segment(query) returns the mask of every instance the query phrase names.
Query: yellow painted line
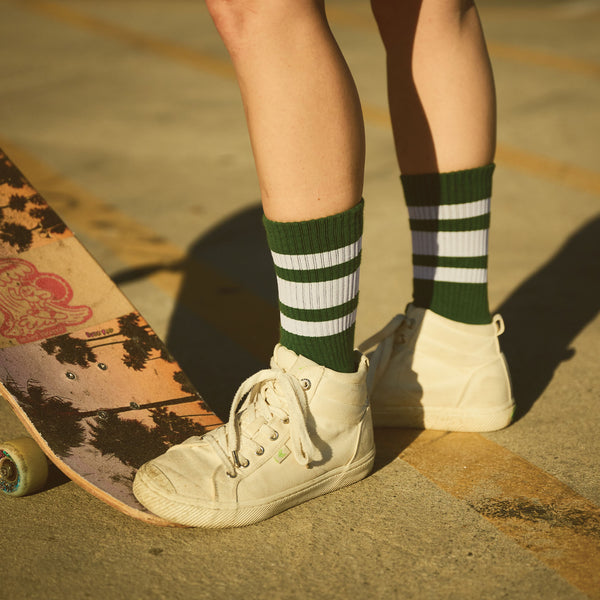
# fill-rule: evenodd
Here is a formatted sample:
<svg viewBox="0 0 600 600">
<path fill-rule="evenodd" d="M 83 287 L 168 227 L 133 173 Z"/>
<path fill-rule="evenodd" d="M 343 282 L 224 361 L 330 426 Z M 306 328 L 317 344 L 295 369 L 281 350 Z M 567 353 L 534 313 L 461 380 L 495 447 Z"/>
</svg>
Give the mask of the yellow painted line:
<svg viewBox="0 0 600 600">
<path fill-rule="evenodd" d="M 392 430 L 377 434 L 379 456 L 387 454 L 394 458 L 403 446 L 401 457 L 444 490 L 467 503 L 476 511 L 579 589 L 593 598 L 600 598 L 600 532 L 600 509 L 551 476 L 509 451 L 479 435 L 423 432 L 414 440 L 415 432 Z M 176 265 L 182 258 L 181 251 L 137 223 L 22 153 L 11 145 L 4 143 L 6 151 L 34 181 L 37 186 L 52 190 L 52 203 L 68 222 L 108 247 L 126 264 L 133 266 L 162 260 Z M 266 356 L 272 348 L 257 349 L 260 342 L 253 335 L 257 322 L 264 318 L 266 327 L 273 327 L 275 309 L 241 288 L 234 294 L 220 295 L 217 290 L 236 286 L 207 265 L 195 263 L 197 290 L 191 294 L 188 307 L 251 353 Z M 226 61 L 204 57 L 198 53 L 78 14 L 55 3 L 32 1 L 30 5 L 66 22 L 97 32 L 222 77 L 233 78 L 233 71 Z M 549 159 L 504 148 L 499 150 L 499 158 L 538 175 L 591 191 L 598 192 L 598 175 Z M 175 295 L 181 287 L 182 272 L 176 268 L 153 275 L 150 279 L 165 292 Z M 367 106 L 365 110 L 366 118 L 374 123 L 389 126 L 389 119 L 380 108 Z M 254 322 L 250 332 L 237 317 L 240 306 L 245 306 L 245 314 L 252 314 Z M 103 226 L 98 227 L 98 215 L 102 215 Z"/>
<path fill-rule="evenodd" d="M 275 307 L 220 273 L 206 263 L 196 259 L 187 258 L 183 250 L 159 236 L 153 231 L 99 199 L 7 140 L 0 140 L 0 146 L 37 189 L 42 190 L 47 200 L 74 232 L 80 231 L 109 249 L 124 264 L 132 268 L 156 265 L 163 266 L 147 277 L 152 283 L 211 325 L 253 356 L 264 362 L 268 361 L 278 337 L 278 311 Z M 254 334 L 258 329 L 265 334 L 258 337 Z"/>
<path fill-rule="evenodd" d="M 229 61 L 203 54 L 187 47 L 175 44 L 95 17 L 58 3 L 42 0 L 24 0 L 23 6 L 59 21 L 115 40 L 138 49 L 148 51 L 174 61 L 217 76 L 231 79 L 235 77 L 233 67 Z"/>
<path fill-rule="evenodd" d="M 502 59 L 551 69 L 593 77 L 600 77 L 600 65 L 596 62 L 580 58 L 565 57 L 529 48 L 519 47 L 494 41 L 489 41 L 487 45 L 492 59 Z"/>
<path fill-rule="evenodd" d="M 548 474 L 506 449 L 480 435 L 388 429 L 376 431 L 378 461 L 385 463 L 400 457 L 445 491 L 468 504 L 506 535 L 528 550 L 577 588 L 594 598 L 600 598 L 600 509 Z M 183 257 L 182 251 L 139 223 L 98 199 L 13 144 L 0 140 L 0 145 L 38 189 L 43 189 L 52 205 L 75 230 L 79 230 L 108 248 L 126 264 L 133 267 L 162 262 L 168 269 L 148 278 L 168 294 L 176 296 L 181 288 L 182 272 L 179 266 Z M 223 332 L 247 351 L 262 359 L 270 354 L 272 343 L 265 345 L 255 335 L 257 328 L 271 328 L 268 338 L 274 339 L 273 327 L 277 320 L 276 309 L 227 279 L 207 265 L 198 262 L 192 269 L 197 286 L 189 297 L 179 298 L 191 311 Z M 218 290 L 233 286 L 234 293 L 222 295 Z M 252 328 L 244 326 L 248 314 L 252 314 Z"/>
<path fill-rule="evenodd" d="M 148 51 L 218 76 L 231 78 L 235 76 L 233 67 L 229 61 L 202 53 L 187 47 L 162 40 L 156 37 L 121 26 L 49 0 L 24 0 L 23 6 L 62 22 L 114 39 L 131 46 Z M 507 44 L 491 40 L 487 45 L 492 57 L 516 62 L 594 77 L 600 77 L 600 63 L 580 58 L 567 57 L 534 49 Z M 354 28 L 372 33 L 378 30 L 373 17 L 339 7 L 327 7 L 327 14 L 331 23 Z"/>
<path fill-rule="evenodd" d="M 503 164 L 513 169 L 524 173 L 528 175 L 532 175 L 580 190 L 591 194 L 600 195 L 600 173 L 541 155 L 533 154 L 505 144 L 498 144 L 496 151 L 496 162 Z M 388 111 L 372 105 L 363 104 L 363 111 L 365 119 L 371 123 L 380 127 L 391 128 L 391 121 Z"/>
<path fill-rule="evenodd" d="M 39 13 L 44 14 L 62 22 L 105 36 L 208 73 L 231 80 L 236 77 L 229 60 L 210 56 L 183 46 L 176 45 L 91 16 L 58 3 L 45 0 L 26 0 L 23 5 Z M 595 194 L 600 194 L 600 174 L 574 165 L 504 145 L 498 145 L 497 154 L 497 162 L 506 164 L 516 170 L 580 190 Z M 556 68 L 567 68 L 588 74 L 600 67 L 595 63 L 587 63 L 566 58 L 554 57 L 535 51 L 523 51 L 512 47 L 496 44 L 496 50 L 515 60 L 526 60 L 528 56 L 537 65 L 552 66 Z M 343 25 L 372 30 L 375 26 L 372 18 L 335 7 L 328 7 L 328 14 L 332 20 Z M 363 104 L 363 110 L 366 122 L 385 127 L 391 127 L 388 111 L 369 104 Z"/>
<path fill-rule="evenodd" d="M 582 58 L 567 57 L 534 49 L 488 40 L 487 44 L 490 55 L 494 59 L 501 59 L 534 66 L 547 68 L 594 77 L 600 77 L 600 63 Z M 372 15 L 338 6 L 329 6 L 326 12 L 331 23 L 352 28 L 371 33 L 377 31 L 377 26 Z"/>
<path fill-rule="evenodd" d="M 600 196 L 600 174 L 596 172 L 548 157 L 530 153 L 504 144 L 498 144 L 496 153 L 497 161 L 516 170 L 580 190 Z"/>
<path fill-rule="evenodd" d="M 400 457 L 448 493 L 465 502 L 502 532 L 530 552 L 574 586 L 592 598 L 600 599 L 600 508 L 578 494 L 558 480 L 515 454 L 478 434 L 450 433 L 428 431 L 420 432 L 388 429 L 376 431 L 377 450 L 381 458 L 391 460 L 400 453 Z"/>
<path fill-rule="evenodd" d="M 537 7 L 533 8 L 530 6 L 522 6 L 514 4 L 507 6 L 498 5 L 494 6 L 487 5 L 479 10 L 485 18 L 490 17 L 507 21 L 513 21 L 527 19 L 537 21 L 541 19 L 552 21 L 560 20 L 577 21 L 586 20 L 584 21 L 597 20 L 600 16 L 600 7 L 598 7 L 596 0 L 590 0 L 586 2 L 579 0 L 575 2 L 547 3 L 539 3 Z"/>
</svg>

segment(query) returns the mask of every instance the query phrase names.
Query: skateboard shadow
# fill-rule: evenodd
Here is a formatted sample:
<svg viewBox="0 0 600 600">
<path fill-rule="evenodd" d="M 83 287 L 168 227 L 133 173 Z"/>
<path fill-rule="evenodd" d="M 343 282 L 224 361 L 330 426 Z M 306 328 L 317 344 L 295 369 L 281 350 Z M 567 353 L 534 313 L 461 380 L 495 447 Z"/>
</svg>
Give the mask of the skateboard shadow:
<svg viewBox="0 0 600 600">
<path fill-rule="evenodd" d="M 170 323 L 166 343 L 190 378 L 219 416 L 226 419 L 231 399 L 239 383 L 257 370 L 266 366 L 271 351 L 278 338 L 277 290 L 270 257 L 261 220 L 263 211 L 258 204 L 232 216 L 200 238 L 192 247 L 183 263 L 169 267 L 183 270 L 184 279 Z M 496 310 L 503 315 L 507 328 L 500 341 L 510 367 L 517 407 L 517 420 L 527 413 L 549 384 L 558 365 L 573 356 L 572 341 L 597 314 L 600 307 L 600 215 L 589 221 L 573 234 L 548 262 L 521 283 Z M 208 293 L 235 302 L 236 294 L 240 296 L 239 306 L 228 315 L 219 315 L 235 327 L 243 328 L 244 345 L 221 332 L 210 315 L 198 314 L 193 306 L 202 306 L 202 296 Z M 207 265 L 226 277 L 231 284 L 224 287 L 222 281 L 198 280 L 198 264 Z M 149 266 L 119 273 L 113 278 L 119 283 L 135 280 L 148 274 L 160 266 Z M 243 289 L 261 298 L 263 315 L 253 314 L 243 303 Z M 398 455 L 410 437 L 397 436 L 398 444 L 385 434 L 386 455 Z"/>
<path fill-rule="evenodd" d="M 60 486 L 70 482 L 71 480 L 61 471 L 52 463 L 48 460 L 48 478 L 44 486 L 42 491 L 46 491 Z"/>
</svg>

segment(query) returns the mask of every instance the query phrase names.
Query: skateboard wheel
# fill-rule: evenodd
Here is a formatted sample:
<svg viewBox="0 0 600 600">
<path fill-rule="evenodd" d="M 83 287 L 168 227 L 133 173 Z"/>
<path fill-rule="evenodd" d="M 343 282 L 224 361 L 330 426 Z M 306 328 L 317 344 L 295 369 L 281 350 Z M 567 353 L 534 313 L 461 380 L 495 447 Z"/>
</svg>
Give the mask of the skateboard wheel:
<svg viewBox="0 0 600 600">
<path fill-rule="evenodd" d="M 39 490 L 45 485 L 48 475 L 48 464 L 46 456 L 33 439 L 28 437 L 23 437 L 0 444 L 0 492 L 10 496 L 23 496 Z"/>
</svg>

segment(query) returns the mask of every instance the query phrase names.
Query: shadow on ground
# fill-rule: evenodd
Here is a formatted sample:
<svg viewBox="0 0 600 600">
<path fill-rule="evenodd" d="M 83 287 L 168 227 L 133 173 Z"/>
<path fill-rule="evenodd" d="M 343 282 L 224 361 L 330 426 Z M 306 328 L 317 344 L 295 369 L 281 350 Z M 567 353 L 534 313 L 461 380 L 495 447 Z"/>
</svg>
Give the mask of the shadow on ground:
<svg viewBox="0 0 600 600">
<path fill-rule="evenodd" d="M 239 383 L 267 363 L 272 348 L 277 340 L 277 296 L 271 261 L 261 221 L 262 209 L 258 204 L 233 216 L 196 241 L 184 262 L 167 267 L 184 271 L 184 281 L 168 331 L 167 344 L 192 381 L 220 416 L 226 418 L 228 406 Z M 573 356 L 572 341 L 596 315 L 600 307 L 600 219 L 599 215 L 577 230 L 548 262 L 524 281 L 497 310 L 503 315 L 508 328 L 500 340 L 511 370 L 517 407 L 517 419 L 527 413 L 546 388 L 559 364 Z M 193 307 L 202 305 L 201 298 L 204 293 L 229 295 L 237 293 L 236 286 L 224 289 L 206 290 L 213 282 L 198 280 L 198 263 L 207 263 L 243 288 L 262 298 L 267 311 L 266 320 L 248 312 L 243 304 L 230 316 L 231 320 L 246 328 L 245 339 L 260 348 L 259 352 L 250 353 L 204 322 L 203 315 L 194 314 Z M 119 273 L 114 277 L 118 284 L 131 281 L 148 275 L 165 265 L 149 265 L 140 268 Z"/>
<path fill-rule="evenodd" d="M 172 264 L 150 264 L 119 272 L 112 277 L 118 285 L 148 277 L 160 270 L 182 271 L 183 279 L 165 341 L 169 349 L 190 379 L 211 407 L 223 420 L 227 420 L 230 403 L 238 386 L 251 374 L 266 367 L 278 338 L 278 319 L 276 282 L 262 222 L 262 209 L 259 203 L 235 214 L 197 240 L 189 250 L 185 260 Z M 252 306 L 247 301 L 249 294 L 257 300 Z M 219 273 L 219 277 L 212 277 L 211 272 Z M 263 314 L 257 314 L 257 305 Z M 217 319 L 214 312 L 221 312 Z"/>
<path fill-rule="evenodd" d="M 510 367 L 517 407 L 517 419 L 525 415 L 547 387 L 560 363 L 573 357 L 575 351 L 571 346 L 572 341 L 598 313 L 600 306 L 600 216 L 596 216 L 576 231 L 549 261 L 523 282 L 497 310 L 504 318 L 507 328 L 501 339 L 501 344 Z"/>
</svg>

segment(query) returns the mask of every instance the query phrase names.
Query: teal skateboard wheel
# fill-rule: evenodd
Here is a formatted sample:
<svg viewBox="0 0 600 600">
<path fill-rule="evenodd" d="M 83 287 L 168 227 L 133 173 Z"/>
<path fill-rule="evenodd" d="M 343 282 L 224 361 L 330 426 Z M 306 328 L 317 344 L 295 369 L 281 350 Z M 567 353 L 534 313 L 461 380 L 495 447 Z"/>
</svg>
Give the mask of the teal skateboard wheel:
<svg viewBox="0 0 600 600">
<path fill-rule="evenodd" d="M 16 497 L 27 495 L 40 490 L 45 485 L 48 475 L 48 463 L 45 455 L 34 440 L 29 437 L 23 437 L 0 444 L 0 491 L 7 495 Z"/>
</svg>

